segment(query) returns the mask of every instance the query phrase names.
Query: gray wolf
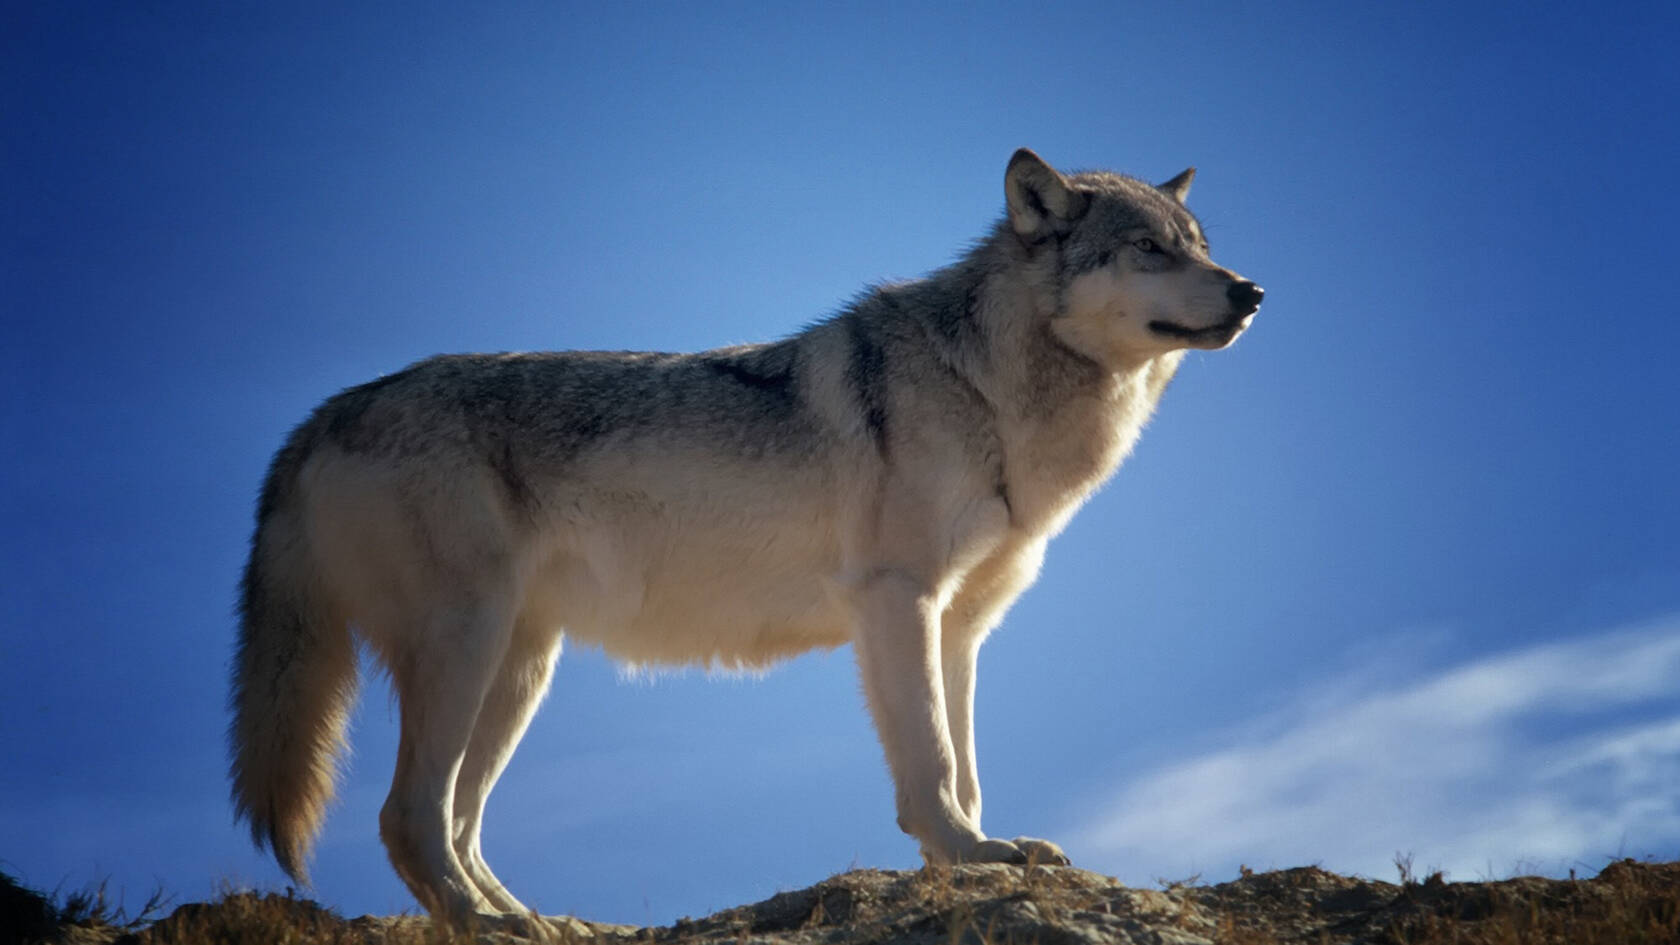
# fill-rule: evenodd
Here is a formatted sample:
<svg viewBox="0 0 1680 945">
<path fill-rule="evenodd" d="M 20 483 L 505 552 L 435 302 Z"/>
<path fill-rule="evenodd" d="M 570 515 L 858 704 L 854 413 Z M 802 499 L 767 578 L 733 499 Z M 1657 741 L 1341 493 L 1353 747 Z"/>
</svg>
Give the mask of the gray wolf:
<svg viewBox="0 0 1680 945">
<path fill-rule="evenodd" d="M 781 341 L 685 354 L 613 352 L 518 353 L 438 356 L 331 397 L 294 431 L 274 459 L 258 503 L 232 681 L 231 774 L 236 811 L 298 881 L 329 800 L 356 680 L 356 637 L 388 670 L 400 706 L 401 744 L 379 830 L 395 869 L 425 909 L 451 922 L 528 912 L 489 870 L 479 845 L 484 803 L 548 688 L 564 635 L 632 663 L 750 670 L 813 648 L 851 644 L 896 790 L 898 821 L 930 863 L 1067 861 L 1052 842 L 984 833 L 972 718 L 977 648 L 1039 571 L 1047 542 L 1127 455 L 1187 349 L 1223 349 L 1249 326 L 1264 294 L 1258 285 L 1213 262 L 1200 224 L 1185 206 L 1194 168 L 1158 186 L 1104 171 L 1064 175 L 1024 148 L 1006 166 L 1004 218 L 960 260 L 918 281 L 874 287 L 833 316 Z"/>
</svg>

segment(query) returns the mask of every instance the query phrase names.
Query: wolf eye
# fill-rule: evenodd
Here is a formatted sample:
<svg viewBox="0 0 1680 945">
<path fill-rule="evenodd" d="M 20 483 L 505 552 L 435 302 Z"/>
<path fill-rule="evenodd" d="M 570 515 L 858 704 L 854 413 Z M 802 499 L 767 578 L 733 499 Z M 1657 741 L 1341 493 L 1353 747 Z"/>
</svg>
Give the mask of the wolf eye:
<svg viewBox="0 0 1680 945">
<path fill-rule="evenodd" d="M 1148 237 L 1144 237 L 1138 239 L 1133 242 L 1133 246 L 1140 251 L 1149 254 L 1159 253 L 1161 250 L 1157 243 L 1152 239 Z"/>
</svg>

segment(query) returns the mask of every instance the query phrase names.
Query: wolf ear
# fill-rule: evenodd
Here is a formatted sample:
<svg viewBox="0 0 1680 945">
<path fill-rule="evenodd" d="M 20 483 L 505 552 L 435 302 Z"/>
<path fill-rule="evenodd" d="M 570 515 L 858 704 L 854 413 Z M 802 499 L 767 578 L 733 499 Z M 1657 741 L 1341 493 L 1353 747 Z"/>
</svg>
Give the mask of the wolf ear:
<svg viewBox="0 0 1680 945">
<path fill-rule="evenodd" d="M 1088 208 L 1088 195 L 1072 188 L 1064 177 L 1029 149 L 1021 148 L 1015 152 L 1007 167 L 1005 184 L 1009 221 L 1013 230 L 1022 241 L 1029 246 L 1040 243 L 1057 233 L 1065 232 Z"/>
<path fill-rule="evenodd" d="M 1182 205 L 1186 202 L 1196 171 L 1195 167 L 1190 167 L 1165 183 L 1158 185 L 1158 189 L 1166 193 Z"/>
</svg>

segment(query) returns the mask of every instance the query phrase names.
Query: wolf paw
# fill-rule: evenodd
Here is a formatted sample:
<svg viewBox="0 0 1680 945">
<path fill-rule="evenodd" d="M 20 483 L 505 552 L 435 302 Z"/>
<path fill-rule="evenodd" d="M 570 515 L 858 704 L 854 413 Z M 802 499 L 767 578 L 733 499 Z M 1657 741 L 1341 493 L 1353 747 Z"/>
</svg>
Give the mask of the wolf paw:
<svg viewBox="0 0 1680 945">
<path fill-rule="evenodd" d="M 999 839 L 984 839 L 965 852 L 960 858 L 961 863 L 996 863 L 1023 864 L 1027 861 L 1024 853 L 1011 841 Z"/>
<path fill-rule="evenodd" d="M 582 941 L 596 937 L 596 933 L 589 924 L 569 915 L 541 915 L 534 911 L 497 913 L 479 913 L 470 918 L 462 930 L 483 938 L 487 932 L 490 937 L 500 940 L 510 939 L 525 940 L 538 944 Z"/>
<path fill-rule="evenodd" d="M 452 923 L 455 931 L 476 935 L 485 933 L 506 935 L 517 938 L 540 939 L 552 930 L 547 919 L 531 912 L 524 913 L 508 912 L 478 912 Z"/>
<path fill-rule="evenodd" d="M 1055 842 L 1029 837 L 1017 837 L 1011 843 L 1024 855 L 1024 862 L 1030 865 L 1068 866 L 1072 863 L 1063 850 Z"/>
<path fill-rule="evenodd" d="M 982 840 L 962 855 L 960 861 L 966 863 L 1003 863 L 1021 865 L 1043 865 L 1062 866 L 1069 865 L 1070 860 L 1058 845 L 1049 841 L 1028 837 L 1018 837 L 1013 840 L 991 839 Z"/>
</svg>

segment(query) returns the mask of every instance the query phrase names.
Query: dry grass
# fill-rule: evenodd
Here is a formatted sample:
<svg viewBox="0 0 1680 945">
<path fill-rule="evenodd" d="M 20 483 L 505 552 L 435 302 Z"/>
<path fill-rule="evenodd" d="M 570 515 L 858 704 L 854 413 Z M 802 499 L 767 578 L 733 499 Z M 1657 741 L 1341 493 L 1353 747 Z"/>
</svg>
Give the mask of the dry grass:
<svg viewBox="0 0 1680 945">
<path fill-rule="evenodd" d="M 92 930 L 97 934 L 115 936 L 142 928 L 156 920 L 169 905 L 169 900 L 161 890 L 156 891 L 137 909 L 130 911 L 122 901 L 113 901 L 104 882 L 67 893 L 58 890 L 50 895 L 42 895 L 20 885 L 10 876 L 0 872 L 0 945 L 47 939 L 64 927 Z"/>
<path fill-rule="evenodd" d="M 1414 914 L 1399 916 L 1388 932 L 1393 945 L 1675 945 L 1680 942 L 1680 864 L 1654 865 L 1625 860 L 1608 865 L 1594 880 L 1547 881 L 1530 878 L 1493 883 L 1441 884 L 1438 874 L 1406 888 L 1420 906 Z"/>
</svg>

